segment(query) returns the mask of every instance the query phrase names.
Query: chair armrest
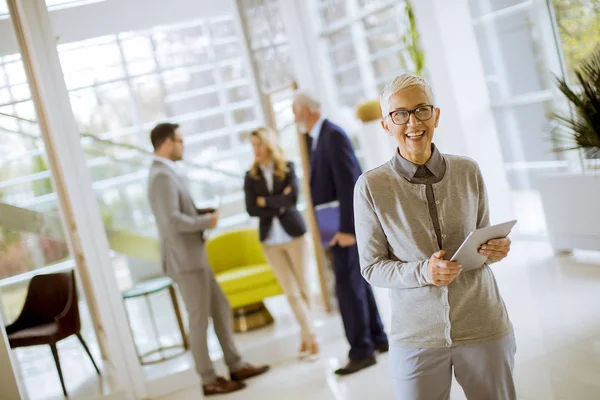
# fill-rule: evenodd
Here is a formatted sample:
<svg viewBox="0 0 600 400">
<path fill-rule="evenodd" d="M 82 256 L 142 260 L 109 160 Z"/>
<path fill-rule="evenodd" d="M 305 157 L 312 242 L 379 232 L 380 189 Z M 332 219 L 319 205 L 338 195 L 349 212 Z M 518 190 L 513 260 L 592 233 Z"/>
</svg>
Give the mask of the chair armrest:
<svg viewBox="0 0 600 400">
<path fill-rule="evenodd" d="M 18 323 L 19 321 L 17 320 L 12 324 L 5 327 L 6 334 L 9 335 L 10 335 L 20 330 L 19 324 Z"/>
<path fill-rule="evenodd" d="M 8 336 L 9 335 L 19 331 L 30 327 L 30 324 L 26 324 L 25 322 L 26 320 L 24 316 L 24 310 L 22 310 L 21 313 L 13 323 L 5 327 L 5 330 Z"/>
<path fill-rule="evenodd" d="M 59 315 L 55 316 L 54 319 L 57 322 L 62 319 L 63 319 L 68 316 L 72 306 L 74 295 L 73 291 L 77 289 L 73 287 L 69 291 L 68 299 L 64 308 Z"/>
</svg>

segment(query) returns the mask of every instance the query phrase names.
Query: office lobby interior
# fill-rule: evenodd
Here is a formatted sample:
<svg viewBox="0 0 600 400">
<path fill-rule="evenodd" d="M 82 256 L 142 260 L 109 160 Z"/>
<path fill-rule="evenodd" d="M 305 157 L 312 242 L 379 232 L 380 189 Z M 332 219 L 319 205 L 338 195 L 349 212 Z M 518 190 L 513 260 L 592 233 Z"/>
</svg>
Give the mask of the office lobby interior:
<svg viewBox="0 0 600 400">
<path fill-rule="evenodd" d="M 593 93 L 600 99 L 600 1 L 591 0 L 0 0 L 0 399 L 56 400 L 66 398 L 107 400 L 134 399 L 185 400 L 205 398 L 187 338 L 189 318 L 177 285 L 163 272 L 157 227 L 147 195 L 149 170 L 154 158 L 149 133 L 158 122 L 178 123 L 185 145 L 185 156 L 178 167 L 198 208 L 219 208 L 219 225 L 207 234 L 208 259 L 219 259 L 219 252 L 239 253 L 240 264 L 214 270 L 234 313 L 235 342 L 248 362 L 271 365 L 270 372 L 248 381 L 247 389 L 212 399 L 329 400 L 395 399 L 388 353 L 378 354 L 376 365 L 347 377 L 333 372 L 346 363 L 349 346 L 337 303 L 332 261 L 314 233 L 307 159 L 292 106 L 298 89 L 319 99 L 325 117 L 346 130 L 364 172 L 388 162 L 396 153 L 396 143 L 380 125 L 379 93 L 391 79 L 406 72 L 424 76 L 432 86 L 441 115 L 433 142 L 440 151 L 476 160 L 486 183 L 492 224 L 516 219 L 509 257 L 491 266 L 514 328 L 517 346 L 514 377 L 518 400 L 600 400 L 600 127 L 585 119 L 575 101 Z M 259 222 L 246 211 L 243 176 L 255 160 L 249 132 L 265 125 L 275 130 L 285 157 L 294 163 L 300 187 L 298 207 L 309 226 L 309 284 L 320 353 L 315 361 L 298 360 L 300 327 L 267 262 L 252 259 L 261 251 L 258 235 Z M 62 315 L 78 315 L 67 336 L 56 344 L 64 389 L 50 343 L 11 341 L 8 327 L 64 298 L 40 299 L 47 285 L 63 286 L 65 299 Z M 373 288 L 385 329 L 390 329 L 392 304 L 387 289 Z M 214 329 L 209 325 L 208 348 L 219 374 L 228 372 Z M 468 399 L 457 382 L 453 382 L 450 400 Z M 49 276 L 69 277 L 66 281 L 42 281 Z M 252 243 L 241 247 L 236 239 L 244 237 Z"/>
</svg>

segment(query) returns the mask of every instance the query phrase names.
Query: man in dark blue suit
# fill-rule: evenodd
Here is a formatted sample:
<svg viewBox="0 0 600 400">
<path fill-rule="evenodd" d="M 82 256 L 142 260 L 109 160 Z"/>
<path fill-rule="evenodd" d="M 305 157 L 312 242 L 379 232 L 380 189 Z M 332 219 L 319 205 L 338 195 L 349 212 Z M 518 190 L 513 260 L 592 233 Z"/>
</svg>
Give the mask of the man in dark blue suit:
<svg viewBox="0 0 600 400">
<path fill-rule="evenodd" d="M 350 139 L 342 129 L 321 116 L 320 102 L 306 94 L 299 92 L 294 97 L 293 109 L 296 123 L 300 130 L 309 134 L 308 141 L 311 164 L 310 179 L 311 196 L 314 206 L 335 201 L 339 201 L 340 213 L 340 228 L 330 244 L 333 255 L 337 297 L 346 335 L 350 345 L 349 360 L 347 365 L 337 370 L 335 374 L 346 375 L 376 364 L 375 351 L 384 352 L 388 351 L 388 341 L 379 314 L 371 286 L 361 277 L 358 252 L 355 236 L 353 201 L 354 185 L 361 174 L 361 170 Z"/>
</svg>

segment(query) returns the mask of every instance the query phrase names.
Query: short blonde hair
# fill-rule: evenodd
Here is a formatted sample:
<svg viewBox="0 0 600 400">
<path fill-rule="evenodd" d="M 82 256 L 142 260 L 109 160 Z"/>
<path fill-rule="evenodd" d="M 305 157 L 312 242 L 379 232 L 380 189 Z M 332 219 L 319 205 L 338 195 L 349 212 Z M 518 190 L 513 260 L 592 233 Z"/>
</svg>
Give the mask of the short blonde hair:
<svg viewBox="0 0 600 400">
<path fill-rule="evenodd" d="M 429 99 L 432 105 L 435 101 L 433 90 L 431 86 L 423 77 L 409 73 L 405 73 L 398 76 L 388 83 L 385 86 L 382 90 L 380 97 L 380 103 L 382 115 L 384 119 L 391 110 L 389 110 L 390 104 L 390 98 L 397 93 L 403 90 L 414 88 L 416 87 L 422 89 Z"/>
<path fill-rule="evenodd" d="M 272 158 L 274 166 L 274 175 L 280 180 L 284 180 L 289 170 L 287 164 L 287 160 L 282 149 L 279 145 L 276 131 L 268 127 L 259 127 L 251 132 L 250 135 L 258 138 L 267 148 Z M 256 162 L 254 162 L 250 170 L 250 176 L 255 179 L 260 179 L 260 165 Z"/>
<path fill-rule="evenodd" d="M 321 113 L 321 102 L 310 95 L 306 92 L 302 91 L 299 91 L 294 94 L 293 101 L 293 105 L 307 107 L 311 113 Z"/>
</svg>

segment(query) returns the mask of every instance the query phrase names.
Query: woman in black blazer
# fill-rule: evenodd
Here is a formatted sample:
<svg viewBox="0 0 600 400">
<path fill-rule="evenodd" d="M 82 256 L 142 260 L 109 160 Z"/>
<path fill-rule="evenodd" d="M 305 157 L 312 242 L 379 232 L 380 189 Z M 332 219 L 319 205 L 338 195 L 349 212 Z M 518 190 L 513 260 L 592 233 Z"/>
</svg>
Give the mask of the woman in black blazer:
<svg viewBox="0 0 600 400">
<path fill-rule="evenodd" d="M 314 331 L 311 314 L 311 298 L 307 275 L 309 264 L 309 251 L 308 242 L 305 236 L 306 226 L 301 214 L 296 207 L 298 196 L 298 184 L 293 164 L 285 159 L 277 141 L 276 133 L 268 128 L 259 128 L 250 133 L 255 159 L 250 170 L 246 173 L 244 186 L 246 206 L 249 215 L 260 218 L 260 236 L 265 256 L 270 264 L 287 298 L 301 329 L 302 341 L 300 351 L 300 358 L 316 358 L 319 348 Z"/>
</svg>

